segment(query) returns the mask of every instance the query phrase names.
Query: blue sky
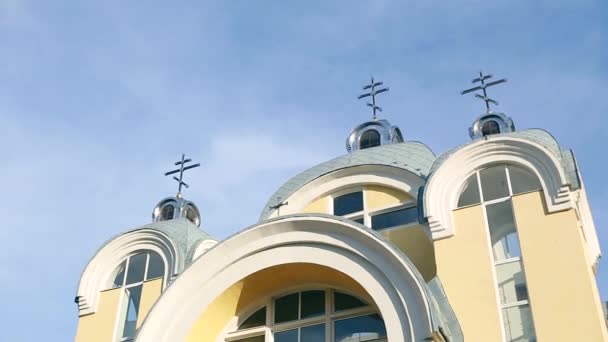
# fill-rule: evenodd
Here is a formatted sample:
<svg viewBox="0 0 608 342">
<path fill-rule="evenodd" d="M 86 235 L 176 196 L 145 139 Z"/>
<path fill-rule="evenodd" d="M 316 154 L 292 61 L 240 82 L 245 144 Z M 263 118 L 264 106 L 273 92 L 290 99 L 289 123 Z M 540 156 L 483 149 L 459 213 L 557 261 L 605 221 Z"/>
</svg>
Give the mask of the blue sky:
<svg viewBox="0 0 608 342">
<path fill-rule="evenodd" d="M 159 199 L 175 193 L 175 183 L 162 175 L 183 151 L 203 164 L 187 176 L 191 187 L 185 194 L 201 208 L 204 229 L 220 239 L 255 222 L 269 196 L 293 174 L 344 152 L 344 141 L 350 129 L 371 115 L 356 97 L 372 73 L 392 88 L 380 100 L 383 117 L 400 126 L 407 140 L 419 140 L 429 145 L 437 154 L 468 141 L 467 129 L 484 105 L 470 96 L 459 95 L 480 68 L 510 81 L 489 91 L 520 129 L 539 127 L 549 130 L 564 146 L 575 150 L 587 188 L 602 247 L 608 249 L 608 186 L 605 179 L 608 133 L 608 2 L 587 0 L 489 1 L 311 1 L 286 3 L 282 1 L 58 1 L 0 0 L 0 145 L 2 186 L 0 243 L 1 314 L 5 329 L 0 329 L 0 341 L 72 341 L 78 318 L 73 300 L 81 270 L 98 247 L 111 236 L 149 222 L 152 209 Z M 603 299 L 608 299 L 608 263 L 600 262 L 598 278 Z"/>
</svg>

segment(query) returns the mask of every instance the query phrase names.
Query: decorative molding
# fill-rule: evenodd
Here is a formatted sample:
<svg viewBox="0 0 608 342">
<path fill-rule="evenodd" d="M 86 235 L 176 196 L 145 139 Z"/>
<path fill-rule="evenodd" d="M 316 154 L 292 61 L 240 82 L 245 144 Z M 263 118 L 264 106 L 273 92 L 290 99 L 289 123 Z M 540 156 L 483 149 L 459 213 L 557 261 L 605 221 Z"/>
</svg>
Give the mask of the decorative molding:
<svg viewBox="0 0 608 342">
<path fill-rule="evenodd" d="M 168 236 L 159 231 L 151 229 L 142 229 L 134 231 L 128 232 L 113 239 L 104 245 L 89 262 L 82 273 L 75 300 L 78 306 L 80 316 L 91 314 L 97 311 L 100 292 L 109 288 L 113 271 L 119 266 L 119 264 L 129 256 L 143 250 L 149 250 L 158 253 L 163 259 L 165 266 L 165 279 L 168 279 L 178 272 L 183 263 L 173 243 Z"/>
<path fill-rule="evenodd" d="M 388 338 L 391 342 L 421 341 L 434 333 L 429 299 L 424 282 L 413 265 L 388 243 L 370 231 L 329 216 L 302 216 L 294 215 L 266 222 L 243 231 L 219 244 L 197 259 L 164 293 L 149 313 L 137 336 L 137 342 L 164 342 L 184 340 L 197 320 L 214 299 L 240 280 L 261 270 L 278 265 L 296 263 L 306 263 L 324 266 L 352 276 L 356 275 L 356 280 L 368 293 L 379 310 L 386 323 Z"/>
<path fill-rule="evenodd" d="M 553 153 L 543 146 L 534 142 L 524 139 L 505 136 L 494 136 L 487 139 L 482 139 L 472 143 L 458 150 L 448 157 L 436 171 L 432 173 L 426 184 L 424 199 L 425 216 L 427 220 L 434 239 L 446 238 L 455 234 L 452 216 L 452 210 L 456 208 L 458 199 L 467 178 L 477 170 L 488 165 L 500 163 L 519 165 L 533 172 L 540 180 L 549 212 L 553 212 L 570 209 L 573 205 L 570 192 L 570 185 L 560 161 Z"/>
<path fill-rule="evenodd" d="M 192 260 L 195 260 L 206 252 L 214 246 L 218 244 L 218 241 L 211 239 L 205 239 L 207 240 L 200 241 L 195 248 L 193 253 Z"/>
</svg>

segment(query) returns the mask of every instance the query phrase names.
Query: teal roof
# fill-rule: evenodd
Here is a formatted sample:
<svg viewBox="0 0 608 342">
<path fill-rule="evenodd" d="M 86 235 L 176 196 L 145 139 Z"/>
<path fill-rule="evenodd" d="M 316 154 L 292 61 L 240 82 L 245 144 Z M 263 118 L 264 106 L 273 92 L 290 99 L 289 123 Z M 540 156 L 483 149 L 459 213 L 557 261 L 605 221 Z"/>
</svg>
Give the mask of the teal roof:
<svg viewBox="0 0 608 342">
<path fill-rule="evenodd" d="M 425 179 L 436 157 L 429 147 L 422 143 L 413 141 L 406 142 L 389 144 L 356 151 L 336 158 L 313 167 L 299 174 L 292 178 L 284 184 L 274 193 L 266 204 L 259 220 L 265 220 L 271 212 L 270 207 L 278 198 L 286 199 L 303 186 L 319 177 L 338 170 L 361 165 L 383 165 L 402 169 L 413 173 Z"/>
</svg>

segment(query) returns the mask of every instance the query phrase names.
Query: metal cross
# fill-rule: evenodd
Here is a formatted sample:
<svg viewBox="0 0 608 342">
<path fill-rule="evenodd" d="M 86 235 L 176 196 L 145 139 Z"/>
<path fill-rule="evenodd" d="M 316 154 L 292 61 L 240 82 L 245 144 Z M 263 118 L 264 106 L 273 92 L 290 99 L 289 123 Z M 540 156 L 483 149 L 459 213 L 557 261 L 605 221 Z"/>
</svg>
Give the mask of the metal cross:
<svg viewBox="0 0 608 342">
<path fill-rule="evenodd" d="M 481 90 L 483 91 L 483 96 L 479 94 L 475 94 L 475 97 L 482 99 L 486 104 L 487 112 L 491 112 L 490 103 L 495 104 L 493 105 L 498 105 L 498 102 L 492 99 L 487 96 L 486 88 L 502 83 L 507 82 L 507 79 L 501 79 L 493 82 L 485 83 L 485 80 L 489 79 L 494 76 L 490 74 L 484 76 L 482 71 L 479 72 L 479 77 L 472 80 L 472 83 L 480 82 L 481 84 L 478 86 L 462 91 L 460 95 L 463 95 L 474 91 Z"/>
<path fill-rule="evenodd" d="M 277 204 L 269 207 L 271 208 L 269 209 L 276 209 L 277 211 L 277 216 L 280 216 L 280 208 L 283 206 L 289 205 L 287 201 L 283 202 L 281 202 L 282 197 L 277 197 Z"/>
<path fill-rule="evenodd" d="M 367 102 L 367 106 L 371 107 L 373 111 L 373 119 L 375 120 L 377 116 L 375 111 L 382 111 L 382 108 L 376 105 L 375 96 L 380 93 L 388 91 L 389 89 L 388 87 L 376 90 L 375 88 L 383 84 L 383 82 L 375 82 L 372 75 L 370 84 L 363 87 L 363 90 L 371 89 L 372 90 L 357 97 L 360 99 L 371 96 L 372 98 L 372 103 Z"/>
<path fill-rule="evenodd" d="M 183 175 L 184 171 L 194 168 L 199 167 L 200 163 L 195 164 L 184 167 L 186 163 L 192 162 L 192 159 L 185 159 L 185 154 L 182 154 L 181 160 L 174 163 L 175 166 L 180 166 L 178 169 L 171 171 L 165 173 L 165 176 L 171 175 L 179 172 L 179 178 L 173 176 L 173 179 L 179 183 L 177 197 L 180 198 L 182 197 L 181 190 L 182 192 L 182 185 L 188 188 L 188 184 L 183 181 Z"/>
</svg>

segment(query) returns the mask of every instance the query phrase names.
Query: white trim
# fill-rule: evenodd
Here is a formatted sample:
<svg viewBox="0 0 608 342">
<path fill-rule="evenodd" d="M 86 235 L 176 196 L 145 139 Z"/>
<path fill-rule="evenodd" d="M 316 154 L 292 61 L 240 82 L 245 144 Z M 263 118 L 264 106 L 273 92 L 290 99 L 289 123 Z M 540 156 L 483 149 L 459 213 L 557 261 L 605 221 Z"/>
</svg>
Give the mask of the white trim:
<svg viewBox="0 0 608 342">
<path fill-rule="evenodd" d="M 217 245 L 218 241 L 213 239 L 205 239 L 207 240 L 200 241 L 196 246 L 193 253 L 192 260 L 196 259 L 202 255 L 214 246 Z"/>
<path fill-rule="evenodd" d="M 458 199 L 465 180 L 477 170 L 486 166 L 499 163 L 512 164 L 526 168 L 535 174 L 541 183 L 549 212 L 553 212 L 570 209 L 572 205 L 569 182 L 558 158 L 544 146 L 525 139 L 505 136 L 495 136 L 488 139 L 481 139 L 456 151 L 436 170 L 432 173 L 426 185 L 424 203 L 425 213 L 434 239 L 440 239 L 449 237 L 455 234 L 455 230 L 451 211 L 456 208 Z"/>
<path fill-rule="evenodd" d="M 183 262 L 180 258 L 173 243 L 167 235 L 159 231 L 151 229 L 140 229 L 119 236 L 112 240 L 100 249 L 96 254 L 89 262 L 85 268 L 81 277 L 77 292 L 78 306 L 80 316 L 91 314 L 97 311 L 100 292 L 109 288 L 109 283 L 114 279 L 110 279 L 113 272 L 120 263 L 128 257 L 140 251 L 153 251 L 159 254 L 163 260 L 165 268 L 165 273 L 164 278 L 166 282 L 176 273 Z"/>
<path fill-rule="evenodd" d="M 417 270 L 385 241 L 369 231 L 352 224 L 328 217 L 304 217 L 294 216 L 260 224 L 243 231 L 219 244 L 195 261 L 164 293 L 149 313 L 140 330 L 137 338 L 138 342 L 166 342 L 184 339 L 200 315 L 211 302 L 236 282 L 261 270 L 278 265 L 294 263 L 307 263 L 328 267 L 349 275 L 356 275 L 356 280 L 372 298 L 385 322 L 389 341 L 394 342 L 416 341 L 424 339 L 434 333 L 429 299 L 424 290 L 425 285 Z"/>
</svg>

